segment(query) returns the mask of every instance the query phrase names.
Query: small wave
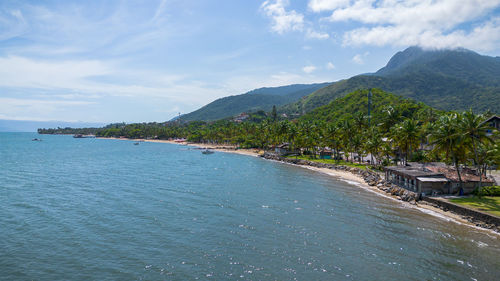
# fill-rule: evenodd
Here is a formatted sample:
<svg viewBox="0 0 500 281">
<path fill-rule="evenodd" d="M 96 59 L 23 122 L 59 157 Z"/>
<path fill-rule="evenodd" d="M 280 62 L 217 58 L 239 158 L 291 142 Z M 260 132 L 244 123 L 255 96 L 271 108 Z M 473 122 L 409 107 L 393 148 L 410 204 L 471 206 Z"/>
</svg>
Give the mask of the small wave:
<svg viewBox="0 0 500 281">
<path fill-rule="evenodd" d="M 479 248 L 482 248 L 490 246 L 488 244 L 481 241 L 470 240 L 472 241 L 470 242 L 476 243 Z"/>
<path fill-rule="evenodd" d="M 426 214 L 442 219 L 449 222 L 453 222 L 460 225 L 464 225 L 483 231 L 487 233 L 492 233 L 496 235 L 500 235 L 500 233 L 495 232 L 494 230 L 486 229 L 476 226 L 472 224 L 467 224 L 463 223 L 456 219 L 442 214 L 438 212 L 434 211 L 414 205 L 408 203 L 400 200 L 373 188 L 367 185 L 347 179 L 343 178 L 336 174 L 327 172 L 314 167 L 301 165 L 285 162 L 275 160 L 265 159 L 272 161 L 280 163 L 294 166 L 304 168 L 329 175 L 334 177 L 339 180 L 373 193 L 377 195 L 394 201 L 399 203 L 401 207 L 405 208 L 409 208 L 418 210 Z"/>
<path fill-rule="evenodd" d="M 454 219 L 444 215 L 438 212 L 431 210 L 423 208 L 415 207 L 415 209 L 417 209 L 422 212 L 432 216 L 440 218 L 447 221 L 455 221 L 460 224 L 463 224 L 455 220 Z"/>
</svg>

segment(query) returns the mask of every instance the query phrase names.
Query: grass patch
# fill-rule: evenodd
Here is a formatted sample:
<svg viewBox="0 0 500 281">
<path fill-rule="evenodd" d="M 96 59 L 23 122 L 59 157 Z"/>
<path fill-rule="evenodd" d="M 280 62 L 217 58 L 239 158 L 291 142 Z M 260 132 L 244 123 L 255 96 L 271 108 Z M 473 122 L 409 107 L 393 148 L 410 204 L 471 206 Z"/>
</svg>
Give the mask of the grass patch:
<svg viewBox="0 0 500 281">
<path fill-rule="evenodd" d="M 363 169 L 367 169 L 367 165 L 356 163 L 352 163 L 347 161 L 341 160 L 327 159 L 311 158 L 308 156 L 286 156 L 287 158 L 296 159 L 306 160 L 316 162 L 329 164 L 342 165 L 346 166 L 359 168 Z"/>
<path fill-rule="evenodd" d="M 496 197 L 484 196 L 480 198 L 476 196 L 472 197 L 450 199 L 450 202 L 457 204 L 462 205 L 488 213 L 495 215 L 500 217 L 500 197 Z"/>
</svg>

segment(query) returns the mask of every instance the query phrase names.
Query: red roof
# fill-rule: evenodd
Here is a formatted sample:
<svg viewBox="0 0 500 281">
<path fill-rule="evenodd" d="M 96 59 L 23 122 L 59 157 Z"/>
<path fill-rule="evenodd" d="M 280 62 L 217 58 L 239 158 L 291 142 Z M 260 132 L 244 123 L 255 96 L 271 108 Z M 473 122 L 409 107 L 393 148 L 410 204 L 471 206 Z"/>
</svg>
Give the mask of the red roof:
<svg viewBox="0 0 500 281">
<path fill-rule="evenodd" d="M 437 173 L 441 173 L 445 175 L 445 177 L 449 179 L 450 180 L 459 182 L 458 181 L 458 176 L 455 168 L 449 167 L 448 168 L 444 167 L 428 166 L 427 169 Z M 481 178 L 477 175 L 465 172 L 466 171 L 461 171 L 461 178 L 463 182 L 479 182 Z M 482 181 L 485 182 L 493 182 L 492 180 L 484 176 L 483 175 Z"/>
</svg>

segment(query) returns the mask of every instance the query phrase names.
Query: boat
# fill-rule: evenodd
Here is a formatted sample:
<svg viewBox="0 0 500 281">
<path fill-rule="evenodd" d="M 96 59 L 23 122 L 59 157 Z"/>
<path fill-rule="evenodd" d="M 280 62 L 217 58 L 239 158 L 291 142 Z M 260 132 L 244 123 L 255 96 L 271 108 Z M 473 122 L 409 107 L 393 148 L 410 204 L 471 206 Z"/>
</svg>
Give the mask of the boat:
<svg viewBox="0 0 500 281">
<path fill-rule="evenodd" d="M 72 137 L 75 138 L 95 138 L 95 135 L 86 135 L 80 134 L 76 134 Z"/>
<path fill-rule="evenodd" d="M 214 152 L 208 149 L 206 149 L 202 151 L 202 154 L 213 154 Z"/>
<path fill-rule="evenodd" d="M 33 139 L 31 140 L 33 141 L 43 141 L 41 139 L 35 138 Z"/>
<path fill-rule="evenodd" d="M 135 142 L 134 145 L 139 145 L 139 142 Z"/>
</svg>

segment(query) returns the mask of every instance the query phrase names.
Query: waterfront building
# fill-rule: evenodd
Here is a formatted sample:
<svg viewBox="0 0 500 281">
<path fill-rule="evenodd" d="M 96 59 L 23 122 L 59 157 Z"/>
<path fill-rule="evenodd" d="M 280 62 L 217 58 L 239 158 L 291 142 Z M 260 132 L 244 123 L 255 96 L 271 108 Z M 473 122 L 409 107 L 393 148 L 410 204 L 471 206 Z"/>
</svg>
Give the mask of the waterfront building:
<svg viewBox="0 0 500 281">
<path fill-rule="evenodd" d="M 500 117 L 499 117 L 495 115 L 482 122 L 484 123 L 482 124 L 486 123 L 492 128 L 487 131 L 487 132 L 490 136 L 492 134 L 495 129 L 499 131 L 500 131 Z"/>
<path fill-rule="evenodd" d="M 481 186 L 486 186 L 495 184 L 493 180 L 485 176 L 480 180 L 478 176 L 471 169 L 461 168 L 462 188 L 460 191 L 460 183 L 455 169 L 451 167 L 447 166 L 443 163 L 429 163 L 423 164 L 410 162 L 408 166 L 393 166 L 385 167 L 385 179 L 399 186 L 419 194 L 427 195 L 450 194 L 469 194 L 479 187 L 481 181 Z"/>
</svg>

